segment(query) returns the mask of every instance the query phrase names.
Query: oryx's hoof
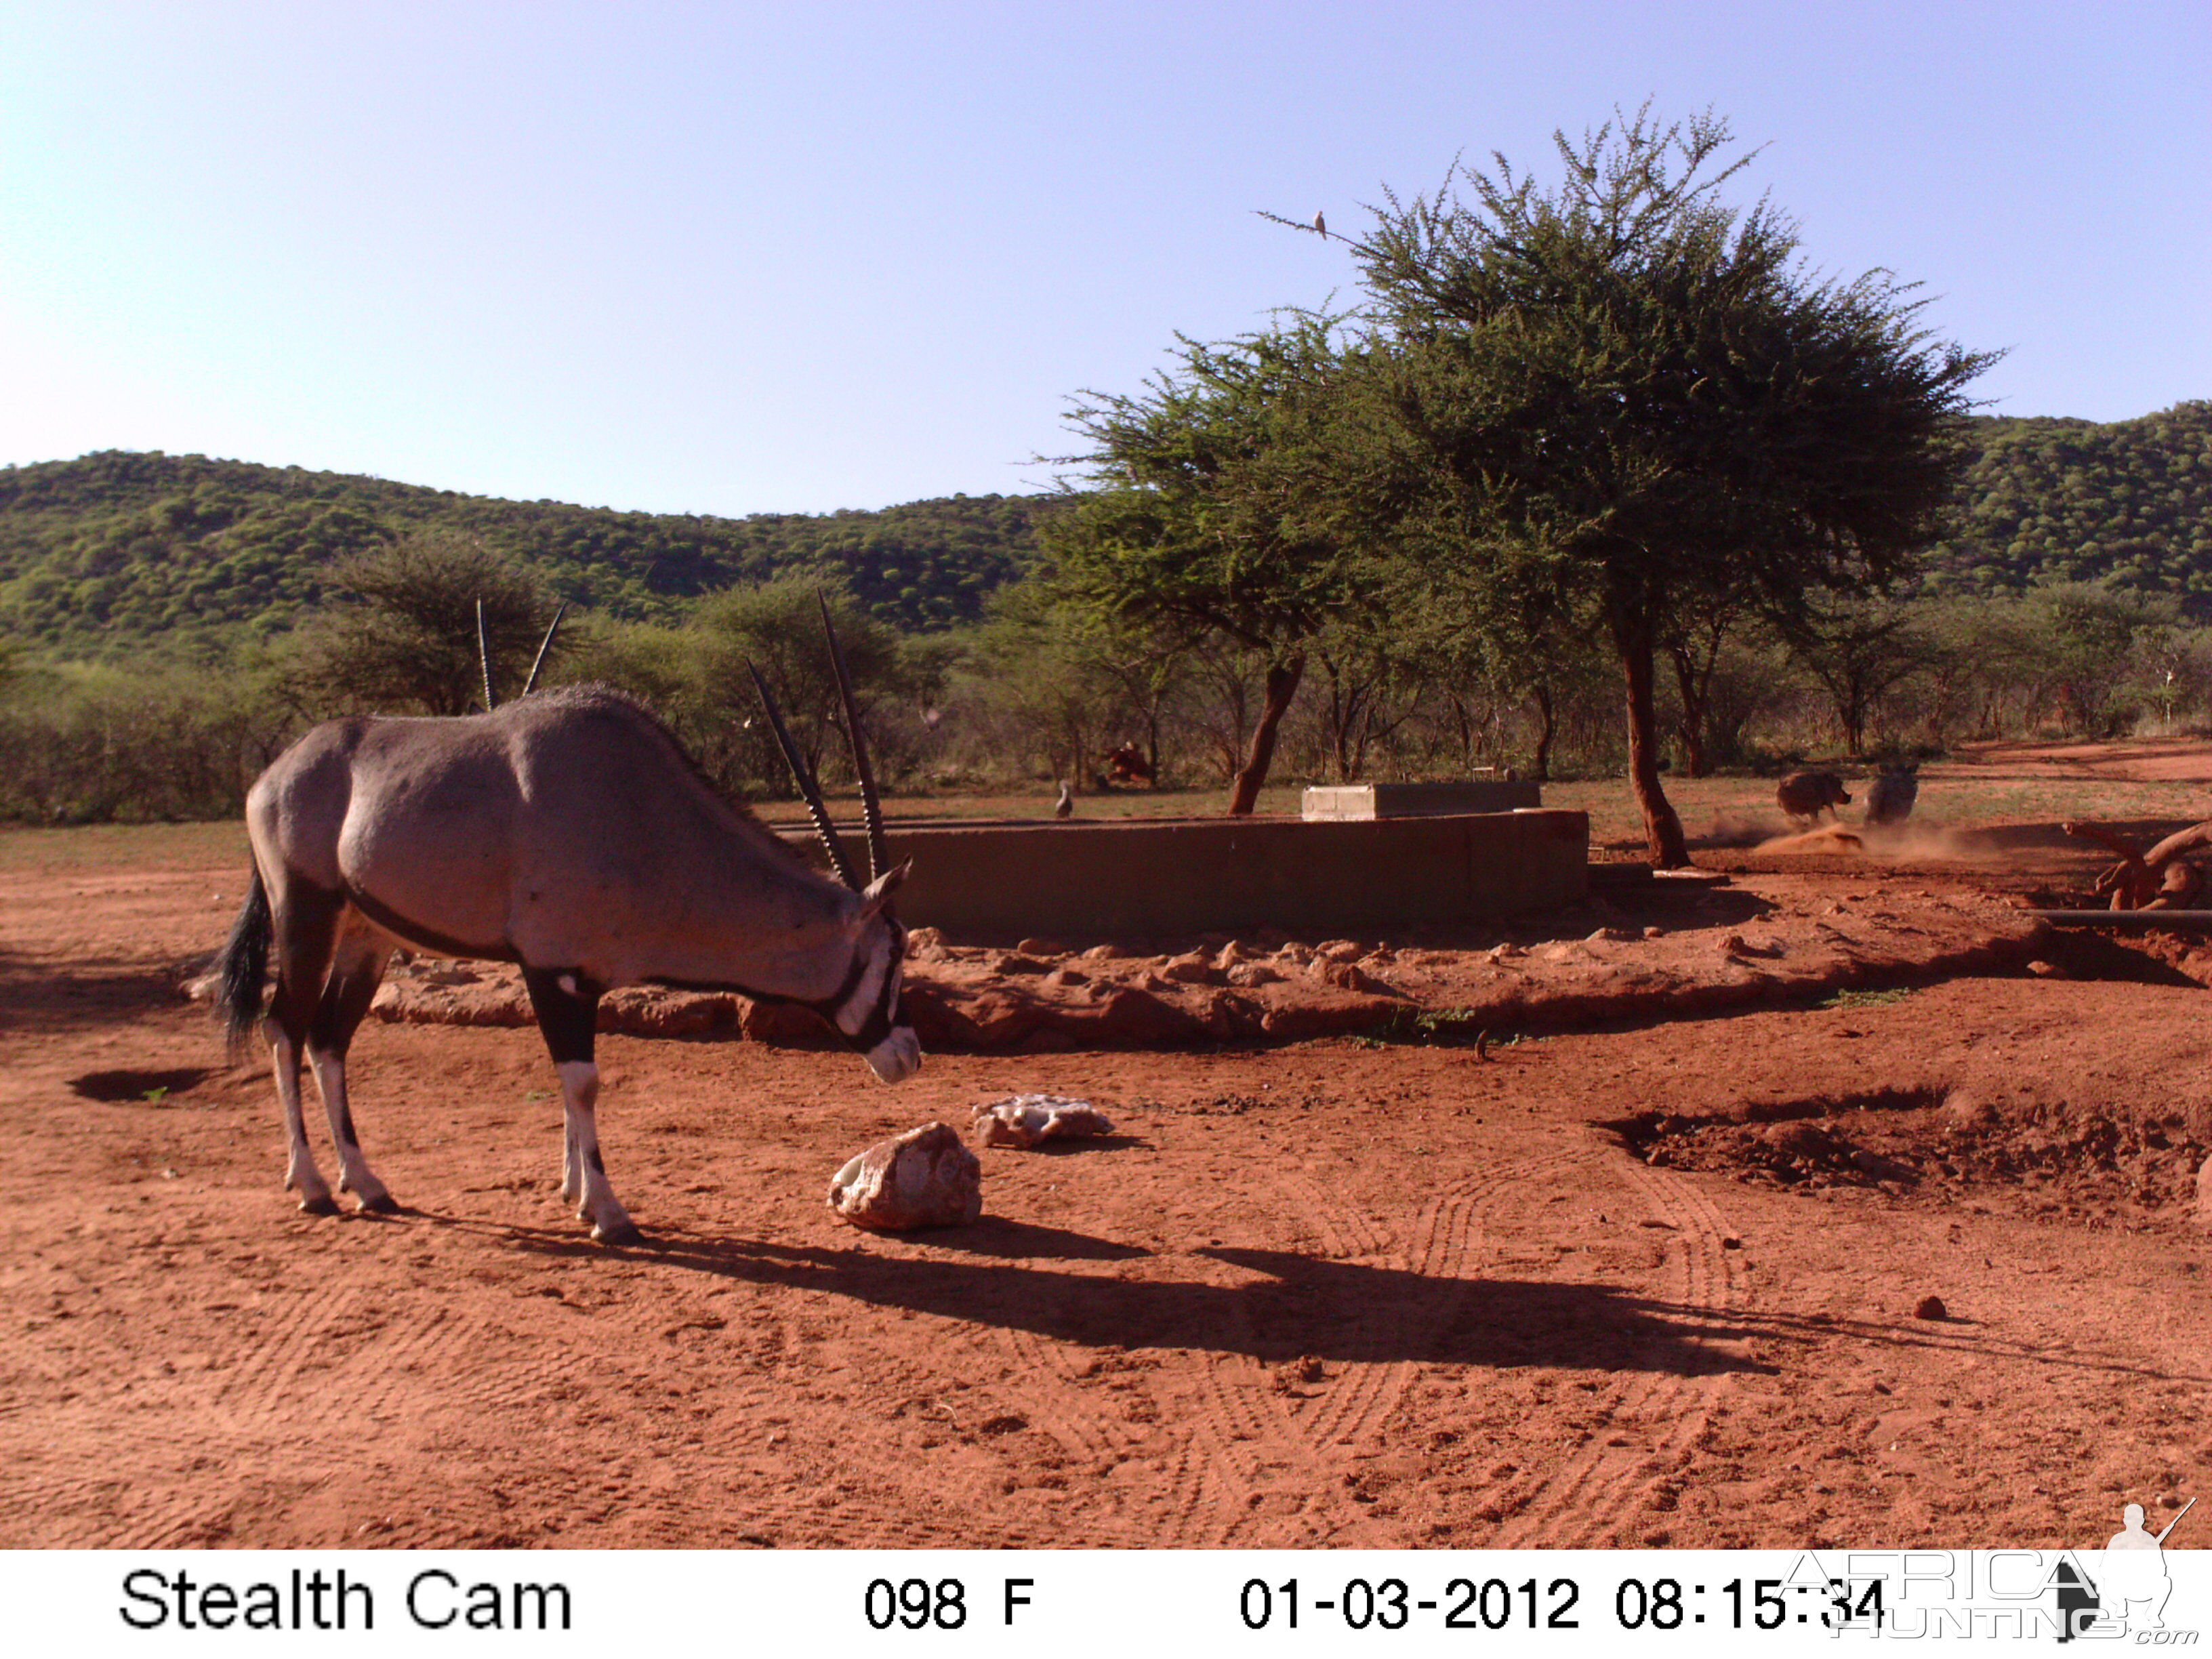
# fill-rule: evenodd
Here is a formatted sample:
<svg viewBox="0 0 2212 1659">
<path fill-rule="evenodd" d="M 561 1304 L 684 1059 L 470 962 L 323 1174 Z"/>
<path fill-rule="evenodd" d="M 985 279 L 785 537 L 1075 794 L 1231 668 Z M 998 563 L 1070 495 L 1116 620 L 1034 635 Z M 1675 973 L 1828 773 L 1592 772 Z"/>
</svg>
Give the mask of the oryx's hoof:
<svg viewBox="0 0 2212 1659">
<path fill-rule="evenodd" d="M 611 1245 L 635 1245 L 643 1243 L 643 1234 L 633 1222 L 626 1218 L 611 1226 L 603 1224 L 594 1225 L 591 1235 L 594 1241 Z"/>
<path fill-rule="evenodd" d="M 362 1200 L 357 1206 L 362 1213 L 395 1214 L 399 1212 L 401 1206 L 388 1193 L 380 1193 L 373 1197 Z"/>
<path fill-rule="evenodd" d="M 327 1193 L 302 1196 L 298 1206 L 301 1212 L 306 1214 L 325 1216 L 338 1214 L 338 1206 L 333 1196 Z"/>
</svg>

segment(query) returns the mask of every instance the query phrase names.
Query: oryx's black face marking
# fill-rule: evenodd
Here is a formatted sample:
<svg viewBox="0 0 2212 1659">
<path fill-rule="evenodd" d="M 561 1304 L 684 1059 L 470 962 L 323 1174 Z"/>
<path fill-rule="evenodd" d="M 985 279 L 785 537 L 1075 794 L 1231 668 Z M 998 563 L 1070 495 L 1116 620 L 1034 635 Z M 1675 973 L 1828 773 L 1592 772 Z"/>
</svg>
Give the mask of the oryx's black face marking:
<svg viewBox="0 0 2212 1659">
<path fill-rule="evenodd" d="M 858 951 L 840 990 L 818 1009 L 858 1048 L 866 1053 L 878 1048 L 903 1021 L 900 1005 L 906 932 L 894 921 L 887 923 L 887 950 Z"/>
</svg>

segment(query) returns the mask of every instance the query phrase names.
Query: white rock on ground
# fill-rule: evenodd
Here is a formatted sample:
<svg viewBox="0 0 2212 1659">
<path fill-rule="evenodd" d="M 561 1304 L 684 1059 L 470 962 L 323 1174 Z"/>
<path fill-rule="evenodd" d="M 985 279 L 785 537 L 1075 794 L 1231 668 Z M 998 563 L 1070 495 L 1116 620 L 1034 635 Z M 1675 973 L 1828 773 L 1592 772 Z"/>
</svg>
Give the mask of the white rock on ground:
<svg viewBox="0 0 2212 1659">
<path fill-rule="evenodd" d="M 982 1132 L 983 1146 L 1030 1148 L 1045 1140 L 1110 1134 L 1112 1123 L 1087 1101 L 1045 1094 L 1026 1094 L 976 1106 L 973 1112 L 973 1126 Z"/>
<path fill-rule="evenodd" d="M 834 1213 L 848 1224 L 872 1231 L 891 1231 L 973 1224 L 981 1214 L 981 1163 L 953 1128 L 933 1121 L 875 1145 L 842 1165 L 830 1182 L 828 1200 Z"/>
</svg>

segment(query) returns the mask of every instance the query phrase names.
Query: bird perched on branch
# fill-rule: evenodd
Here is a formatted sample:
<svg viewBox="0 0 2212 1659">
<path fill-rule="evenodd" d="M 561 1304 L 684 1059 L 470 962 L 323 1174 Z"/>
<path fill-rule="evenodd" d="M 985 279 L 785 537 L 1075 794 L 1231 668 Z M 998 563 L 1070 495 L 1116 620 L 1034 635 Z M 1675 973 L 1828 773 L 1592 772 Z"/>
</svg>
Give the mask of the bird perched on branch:
<svg viewBox="0 0 2212 1659">
<path fill-rule="evenodd" d="M 1325 238 L 1328 234 L 1324 215 L 1322 211 L 1317 211 L 1312 222 L 1312 228 L 1319 234 Z"/>
</svg>

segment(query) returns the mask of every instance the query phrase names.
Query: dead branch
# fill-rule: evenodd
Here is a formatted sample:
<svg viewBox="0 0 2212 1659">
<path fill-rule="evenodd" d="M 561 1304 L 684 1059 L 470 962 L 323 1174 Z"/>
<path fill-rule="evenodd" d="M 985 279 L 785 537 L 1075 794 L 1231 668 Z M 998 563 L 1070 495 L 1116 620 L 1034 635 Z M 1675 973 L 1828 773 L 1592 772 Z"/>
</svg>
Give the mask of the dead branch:
<svg viewBox="0 0 2212 1659">
<path fill-rule="evenodd" d="M 2212 845 L 2212 820 L 2166 837 L 2145 853 L 2139 853 L 2114 831 L 2095 824 L 2063 823 L 2063 832 L 2118 853 L 2122 861 L 2099 875 L 2093 891 L 2107 896 L 2113 910 L 2173 909 L 2191 908 L 2205 887 L 2203 872 L 2179 854 Z"/>
</svg>

